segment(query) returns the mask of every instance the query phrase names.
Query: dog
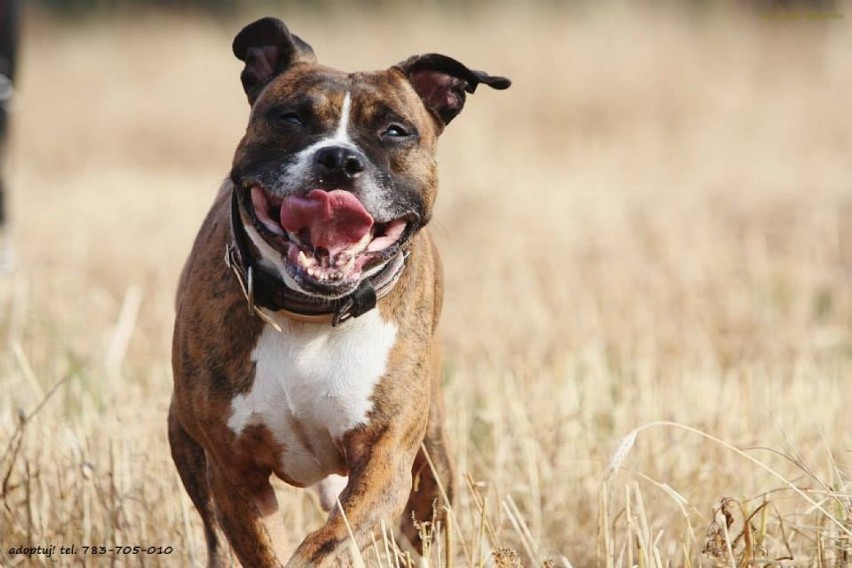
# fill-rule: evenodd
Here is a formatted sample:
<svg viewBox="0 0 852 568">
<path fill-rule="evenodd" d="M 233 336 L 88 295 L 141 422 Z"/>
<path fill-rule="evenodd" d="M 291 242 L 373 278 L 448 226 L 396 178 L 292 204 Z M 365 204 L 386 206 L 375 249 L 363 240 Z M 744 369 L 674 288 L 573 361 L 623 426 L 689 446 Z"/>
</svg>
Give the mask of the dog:
<svg viewBox="0 0 852 568">
<path fill-rule="evenodd" d="M 415 56 L 382 71 L 346 73 L 318 64 L 312 48 L 276 18 L 266 17 L 243 28 L 233 40 L 233 52 L 244 64 L 240 79 L 251 108 L 247 129 L 237 148 L 230 171 L 198 233 L 178 285 L 173 343 L 174 390 L 168 418 L 169 443 L 178 473 L 204 524 L 209 566 L 229 565 L 228 544 L 244 567 L 305 566 L 327 566 L 346 561 L 351 538 L 363 550 L 382 521 L 396 524 L 418 552 L 422 548 L 415 522 L 431 520 L 453 497 L 453 467 L 443 428 L 440 343 L 436 334 L 442 302 L 442 274 L 438 254 L 427 230 L 437 192 L 436 140 L 480 84 L 506 90 L 511 81 L 471 69 L 439 53 Z M 270 479 L 273 474 L 291 486 L 316 486 L 328 520 L 291 551 Z"/>
</svg>

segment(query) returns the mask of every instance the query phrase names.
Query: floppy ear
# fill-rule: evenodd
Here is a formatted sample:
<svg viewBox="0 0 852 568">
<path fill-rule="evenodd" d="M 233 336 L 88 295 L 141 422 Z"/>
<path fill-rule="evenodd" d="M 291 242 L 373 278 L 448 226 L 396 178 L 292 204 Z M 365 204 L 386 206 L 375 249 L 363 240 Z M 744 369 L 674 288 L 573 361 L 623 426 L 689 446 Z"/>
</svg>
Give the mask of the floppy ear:
<svg viewBox="0 0 852 568">
<path fill-rule="evenodd" d="M 265 17 L 246 26 L 235 37 L 232 46 L 233 54 L 246 63 L 240 77 L 245 92 L 251 105 L 264 87 L 275 77 L 297 61 L 316 61 L 313 49 L 301 39 L 290 33 L 285 24 L 277 18 Z"/>
<path fill-rule="evenodd" d="M 493 76 L 481 71 L 472 70 L 456 60 L 440 54 L 432 54 L 414 56 L 394 66 L 405 74 L 420 97 L 442 126 L 445 126 L 460 113 L 465 103 L 466 93 L 474 93 L 478 85 L 482 83 L 499 90 L 507 89 L 511 85 L 511 81 L 505 77 Z"/>
</svg>

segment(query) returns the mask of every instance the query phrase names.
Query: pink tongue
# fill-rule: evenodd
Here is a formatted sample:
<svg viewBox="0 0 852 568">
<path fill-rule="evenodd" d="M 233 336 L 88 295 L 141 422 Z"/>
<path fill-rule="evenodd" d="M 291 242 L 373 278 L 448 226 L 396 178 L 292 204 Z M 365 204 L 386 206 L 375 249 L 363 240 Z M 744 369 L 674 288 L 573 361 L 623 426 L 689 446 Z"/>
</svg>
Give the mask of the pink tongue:
<svg viewBox="0 0 852 568">
<path fill-rule="evenodd" d="M 360 242 L 373 226 L 373 219 L 361 203 L 352 193 L 342 190 L 326 191 L 315 188 L 306 197 L 292 196 L 283 199 L 280 211 L 280 221 L 285 230 L 295 233 L 308 228 L 310 241 L 314 248 L 322 247 L 328 250 L 332 259 L 342 251 Z"/>
</svg>

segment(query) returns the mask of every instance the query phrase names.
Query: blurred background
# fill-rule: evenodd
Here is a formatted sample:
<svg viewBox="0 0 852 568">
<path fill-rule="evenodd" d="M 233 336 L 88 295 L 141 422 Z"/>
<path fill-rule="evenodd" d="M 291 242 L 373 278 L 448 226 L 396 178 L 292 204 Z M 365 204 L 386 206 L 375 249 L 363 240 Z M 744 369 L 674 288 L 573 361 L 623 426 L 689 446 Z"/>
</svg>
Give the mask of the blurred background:
<svg viewBox="0 0 852 568">
<path fill-rule="evenodd" d="M 852 123 L 848 111 L 852 93 L 852 6 L 847 2 L 446 2 L 40 0 L 21 5 L 18 49 L 3 168 L 8 222 L 4 237 L 14 256 L 0 279 L 0 327 L 6 346 L 0 355 L 0 565 L 79 565 L 81 557 L 16 556 L 9 547 L 89 542 L 173 546 L 172 555 L 144 557 L 143 566 L 204 565 L 203 533 L 168 456 L 164 423 L 171 389 L 170 347 L 174 292 L 180 268 L 243 133 L 248 113 L 230 43 L 239 28 L 261 15 L 275 15 L 313 46 L 321 62 L 346 70 L 383 69 L 416 53 L 436 51 L 515 82 L 507 92 L 479 90 L 442 137 L 439 154 L 441 189 L 432 230 L 443 253 L 447 277 L 443 327 L 449 426 L 462 480 L 454 554 L 460 566 L 490 560 L 498 565 L 712 566 L 775 561 L 791 565 L 840 566 L 850 558 L 852 413 Z M 281 487 L 282 512 L 294 535 L 303 535 L 323 519 L 312 494 Z"/>
</svg>

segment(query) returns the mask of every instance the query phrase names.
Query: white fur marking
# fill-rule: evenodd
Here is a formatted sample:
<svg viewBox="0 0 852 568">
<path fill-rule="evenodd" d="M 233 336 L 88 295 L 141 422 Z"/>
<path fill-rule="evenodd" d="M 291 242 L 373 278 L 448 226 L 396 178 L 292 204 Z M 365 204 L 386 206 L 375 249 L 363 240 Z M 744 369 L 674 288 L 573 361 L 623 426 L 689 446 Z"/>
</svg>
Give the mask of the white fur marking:
<svg viewBox="0 0 852 568">
<path fill-rule="evenodd" d="M 348 128 L 351 105 L 351 94 L 347 90 L 342 105 L 340 120 L 333 140 L 352 143 L 348 135 Z"/>
<path fill-rule="evenodd" d="M 256 365 L 254 380 L 250 391 L 234 398 L 231 404 L 232 412 L 227 425 L 238 437 L 248 425 L 264 424 L 285 449 L 277 472 L 304 486 L 313 484 L 345 466 L 338 445 L 346 432 L 365 422 L 373 406 L 372 395 L 376 385 L 386 371 L 388 357 L 396 339 L 397 327 L 382 320 L 378 310 L 373 310 L 336 328 L 323 324 L 306 324 L 269 312 L 282 329 L 280 333 L 267 324 L 260 335 L 251 356 Z M 301 434 L 293 430 L 293 420 L 297 420 L 303 429 Z"/>
<path fill-rule="evenodd" d="M 316 486 L 320 501 L 321 508 L 326 512 L 330 512 L 334 506 L 340 494 L 345 488 L 348 482 L 348 477 L 332 474 L 319 482 Z"/>
<path fill-rule="evenodd" d="M 283 172 L 282 177 L 288 181 L 303 180 L 308 179 L 315 155 L 319 149 L 330 146 L 347 146 L 351 148 L 358 149 L 350 137 L 348 132 L 351 110 L 351 92 L 346 92 L 342 104 L 340 117 L 333 135 L 320 140 L 300 151 L 296 156 L 296 161 Z"/>
</svg>

